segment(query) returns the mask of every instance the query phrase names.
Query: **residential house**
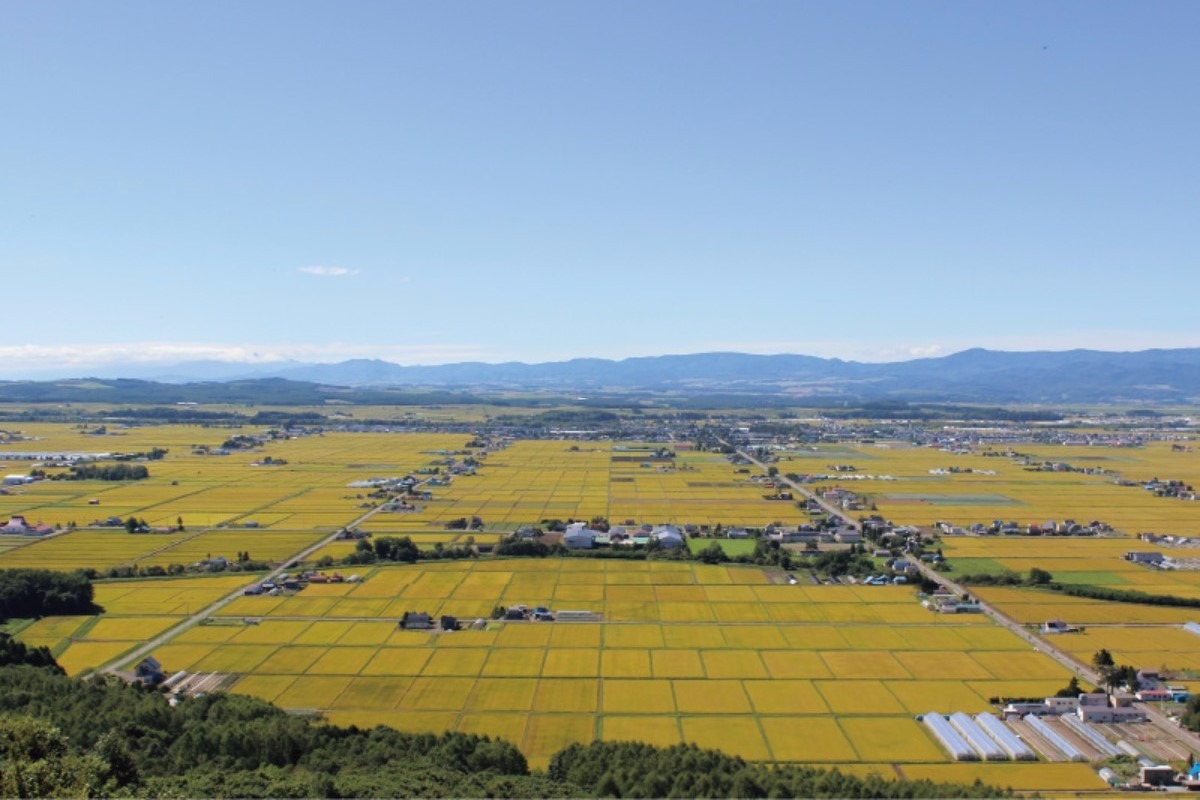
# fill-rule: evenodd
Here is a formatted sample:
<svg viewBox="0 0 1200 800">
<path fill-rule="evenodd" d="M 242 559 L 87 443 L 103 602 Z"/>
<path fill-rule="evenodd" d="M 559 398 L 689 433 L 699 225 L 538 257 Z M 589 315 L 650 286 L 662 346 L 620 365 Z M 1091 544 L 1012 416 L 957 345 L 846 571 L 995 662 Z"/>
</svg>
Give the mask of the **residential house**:
<svg viewBox="0 0 1200 800">
<path fill-rule="evenodd" d="M 29 526 L 26 520 L 23 516 L 15 515 L 9 519 L 7 523 L 2 527 L 0 527 L 0 533 L 11 534 L 23 534 L 28 530 Z"/>
<path fill-rule="evenodd" d="M 2 527 L 0 527 L 0 534 L 11 534 L 29 536 L 44 536 L 54 532 L 54 527 L 40 522 L 34 525 L 29 524 L 23 516 L 14 516 Z"/>
<path fill-rule="evenodd" d="M 652 531 L 651 538 L 655 541 L 662 547 L 666 549 L 677 549 L 683 546 L 683 535 L 679 528 L 673 525 L 663 525 L 656 528 Z"/>
<path fill-rule="evenodd" d="M 160 662 L 152 657 L 147 657 L 135 666 L 135 675 L 137 680 L 143 683 L 154 685 L 160 683 L 164 677 L 164 671 Z"/>
<path fill-rule="evenodd" d="M 845 544 L 856 544 L 862 541 L 862 535 L 860 531 L 850 526 L 846 526 L 839 529 L 834 535 L 835 541 Z"/>
<path fill-rule="evenodd" d="M 562 541 L 565 546 L 570 549 L 592 549 L 595 545 L 595 541 L 599 532 L 585 527 L 584 523 L 573 523 L 568 526 L 562 537 Z"/>
</svg>

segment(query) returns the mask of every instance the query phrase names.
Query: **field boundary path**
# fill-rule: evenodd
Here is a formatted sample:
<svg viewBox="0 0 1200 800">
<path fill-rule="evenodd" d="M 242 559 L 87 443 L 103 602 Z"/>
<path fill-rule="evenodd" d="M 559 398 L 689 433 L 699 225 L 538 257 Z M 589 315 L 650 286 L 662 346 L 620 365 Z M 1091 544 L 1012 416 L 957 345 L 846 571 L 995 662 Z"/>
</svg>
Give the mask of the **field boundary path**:
<svg viewBox="0 0 1200 800">
<path fill-rule="evenodd" d="M 921 560 L 913 560 L 922 576 L 960 595 L 971 595 L 978 603 L 981 610 L 995 622 L 1033 646 L 1035 650 L 1046 654 L 1072 673 L 1098 687 L 1102 682 L 1096 670 L 1080 662 L 1045 639 L 1032 632 L 991 605 L 982 601 L 966 588 L 940 573 Z M 1200 753 L 1200 736 L 1171 721 L 1164 712 L 1149 704 L 1141 704 L 1150 722 L 1191 750 Z M 862 529 L 861 523 L 781 474 L 775 475 L 775 480 L 784 482 L 808 499 L 815 501 L 822 509 L 858 530 Z M 767 474 L 767 466 L 743 450 L 735 447 L 717 437 L 719 441 Z"/>
</svg>

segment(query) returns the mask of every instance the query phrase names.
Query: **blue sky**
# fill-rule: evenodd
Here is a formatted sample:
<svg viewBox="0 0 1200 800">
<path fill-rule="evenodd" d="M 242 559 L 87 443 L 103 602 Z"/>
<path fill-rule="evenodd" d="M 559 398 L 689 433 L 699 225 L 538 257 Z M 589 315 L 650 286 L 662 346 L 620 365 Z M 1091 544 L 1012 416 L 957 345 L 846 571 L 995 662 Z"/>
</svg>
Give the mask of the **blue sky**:
<svg viewBox="0 0 1200 800">
<path fill-rule="evenodd" d="M 0 14 L 0 287 L 10 312 L 0 358 L 4 370 L 133 359 L 383 357 L 403 363 L 639 355 L 724 349 L 889 360 L 980 345 L 1010 349 L 1133 348 L 1200 345 L 1196 315 L 1200 102 L 1200 3 L 900 2 L 309 3 L 283 2 L 8 3 Z"/>
</svg>

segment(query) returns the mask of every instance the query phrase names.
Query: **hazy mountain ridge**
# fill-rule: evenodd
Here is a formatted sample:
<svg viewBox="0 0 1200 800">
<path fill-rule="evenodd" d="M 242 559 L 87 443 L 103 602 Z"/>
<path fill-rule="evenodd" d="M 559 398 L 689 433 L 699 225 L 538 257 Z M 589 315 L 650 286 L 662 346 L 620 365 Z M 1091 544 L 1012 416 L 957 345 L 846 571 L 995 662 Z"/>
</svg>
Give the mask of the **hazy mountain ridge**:
<svg viewBox="0 0 1200 800">
<path fill-rule="evenodd" d="M 433 366 L 401 366 L 381 361 L 356 360 L 334 364 L 297 367 L 276 374 L 281 377 L 318 383 L 358 386 L 428 386 L 444 388 L 532 388 L 565 390 L 634 389 L 702 392 L 712 390 L 778 391 L 871 398 L 938 399 L 1025 402 L 1144 400 L 1151 401 L 1183 401 L 1200 395 L 1200 349 L 1154 350 L 1127 353 L 1085 350 L 1019 353 L 974 349 L 944 357 L 878 364 L 796 355 L 756 355 L 736 353 L 711 353 L 630 358 L 622 360 L 586 359 L 530 364 L 515 362 L 492 364 L 473 362 Z"/>
<path fill-rule="evenodd" d="M 86 383 L 67 380 L 0 382 L 0 399 L 19 401 L 79 400 L 145 394 L 147 402 L 180 402 L 196 395 L 227 398 L 303 396 L 308 403 L 335 395 L 360 402 L 388 397 L 390 392 L 519 389 L 558 391 L 662 391 L 691 394 L 733 392 L 795 395 L 799 397 L 974 402 L 1190 402 L 1200 397 L 1200 348 L 1115 352 L 1089 350 L 1013 352 L 972 349 L 947 356 L 890 363 L 866 363 L 801 355 L 757 355 L 725 352 L 633 358 L 618 360 L 587 358 L 531 364 L 466 362 L 433 366 L 404 366 L 376 359 L 355 359 L 331 364 L 194 362 L 160 366 L 156 369 L 113 366 L 102 372 L 121 378 L 91 377 Z"/>
</svg>

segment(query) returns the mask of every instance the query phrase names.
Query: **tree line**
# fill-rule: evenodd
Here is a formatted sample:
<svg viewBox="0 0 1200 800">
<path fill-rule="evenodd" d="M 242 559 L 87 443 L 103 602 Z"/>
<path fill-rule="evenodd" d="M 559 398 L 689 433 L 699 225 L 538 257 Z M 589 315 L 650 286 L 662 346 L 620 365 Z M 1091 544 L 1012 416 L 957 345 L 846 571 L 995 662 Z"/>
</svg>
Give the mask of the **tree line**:
<svg viewBox="0 0 1200 800">
<path fill-rule="evenodd" d="M 142 480 L 148 478 L 150 474 L 148 468 L 144 465 L 125 462 L 119 462 L 111 464 L 91 463 L 72 465 L 69 472 L 55 474 L 49 477 L 53 480 L 97 480 L 114 482 L 123 481 Z"/>
<path fill-rule="evenodd" d="M 86 615 L 101 612 L 94 602 L 94 589 L 88 577 L 82 572 L 65 573 L 41 569 L 0 569 L 0 621 L 12 618 L 27 618 L 58 615 Z"/>
<path fill-rule="evenodd" d="M 1046 587 L 1066 595 L 1106 601 L 1146 605 L 1191 608 L 1200 608 L 1200 598 L 1181 597 L 1172 595 L 1154 594 L 1133 590 L 1118 590 L 1105 587 L 1090 585 L 1060 584 L 1054 583 Z"/>
<path fill-rule="evenodd" d="M 432 550 L 423 550 L 408 537 L 381 536 L 358 540 L 354 551 L 338 560 L 326 555 L 316 563 L 319 568 L 327 568 L 336 564 L 353 565 L 387 562 L 412 564 L 420 560 L 436 560 L 470 558 L 476 555 L 470 544 L 446 546 L 439 542 Z"/>
<path fill-rule="evenodd" d="M 874 798 L 995 797 L 1008 794 L 991 786 L 888 780 L 805 766 L 765 766 L 692 745 L 664 748 L 632 743 L 598 743 L 570 746 L 553 757 L 548 772 L 531 771 L 521 751 L 505 741 L 458 733 L 406 734 L 381 726 L 369 730 L 336 726 L 294 716 L 255 698 L 215 693 L 169 705 L 161 693 L 102 675 L 82 682 L 41 666 L 0 666 L 0 796 L 151 797 L 512 797 L 870 797 Z"/>
<path fill-rule="evenodd" d="M 688 798 L 756 798 L 797 797 L 820 798 L 927 798 L 950 797 L 967 798 L 1007 796 L 1006 792 L 979 782 L 972 784 L 939 784 L 927 780 L 907 781 L 887 780 L 874 773 L 865 777 L 845 774 L 836 769 L 789 765 L 767 766 L 692 745 L 661 747 L 629 742 L 593 742 L 589 744 L 573 744 L 553 756 L 547 773 L 552 781 L 586 787 L 592 796 L 643 798 L 681 797 Z"/>
<path fill-rule="evenodd" d="M 1200 608 L 1200 599 L 1163 594 L 1155 594 L 1134 590 L 1123 590 L 1087 584 L 1066 584 L 1054 581 L 1051 572 L 1038 568 L 1032 568 L 1027 577 L 1011 572 L 996 574 L 965 574 L 957 578 L 958 582 L 965 585 L 994 585 L 1035 587 L 1071 596 L 1103 601 L 1156 606 L 1188 608 Z"/>
</svg>

